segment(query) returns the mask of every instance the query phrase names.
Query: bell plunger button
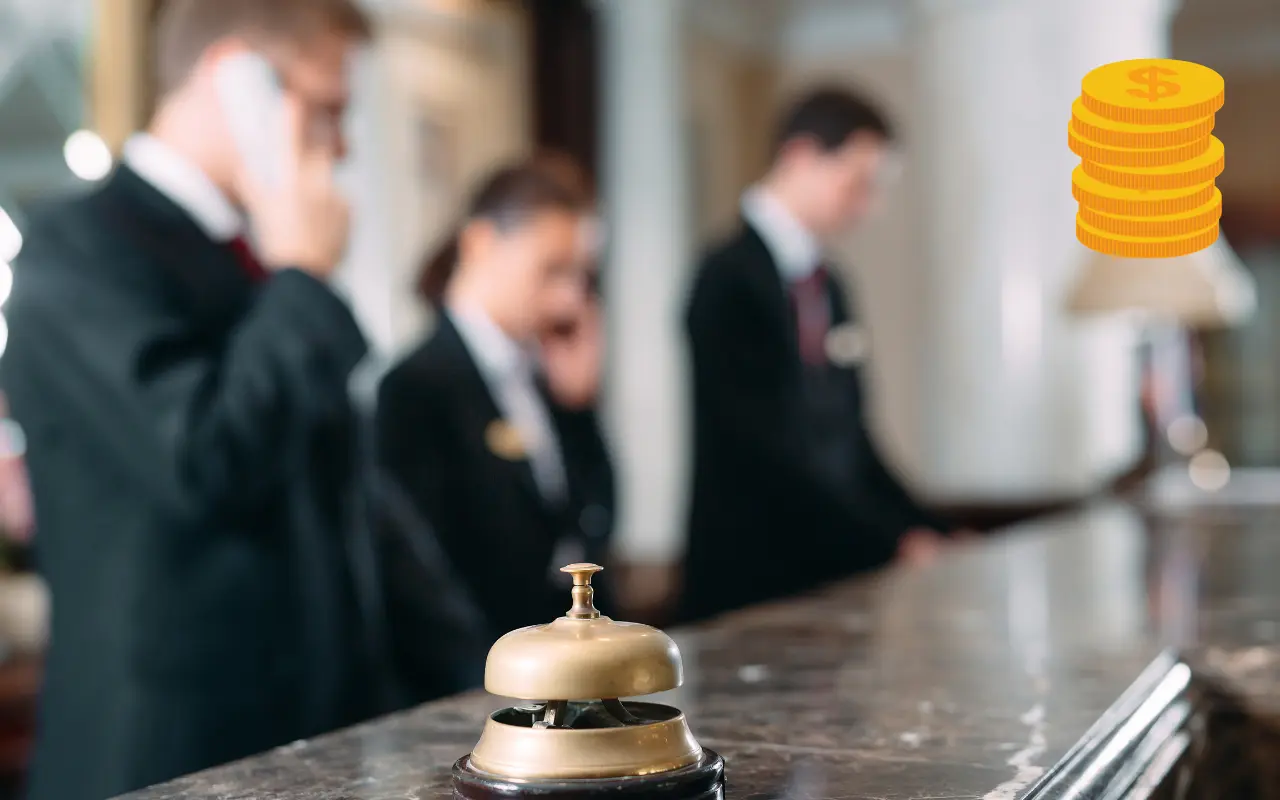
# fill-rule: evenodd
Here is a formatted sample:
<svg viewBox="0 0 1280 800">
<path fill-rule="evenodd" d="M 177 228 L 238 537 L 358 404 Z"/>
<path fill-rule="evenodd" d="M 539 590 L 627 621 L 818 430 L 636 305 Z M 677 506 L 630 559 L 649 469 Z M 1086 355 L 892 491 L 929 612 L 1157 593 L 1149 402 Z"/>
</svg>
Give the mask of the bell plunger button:
<svg viewBox="0 0 1280 800">
<path fill-rule="evenodd" d="M 594 590 L 591 585 L 593 575 L 603 570 L 601 566 L 589 563 L 576 563 L 561 568 L 560 571 L 571 575 L 573 580 L 573 586 L 571 593 L 573 604 L 566 616 L 572 619 L 600 619 L 600 612 L 593 606 Z"/>
</svg>

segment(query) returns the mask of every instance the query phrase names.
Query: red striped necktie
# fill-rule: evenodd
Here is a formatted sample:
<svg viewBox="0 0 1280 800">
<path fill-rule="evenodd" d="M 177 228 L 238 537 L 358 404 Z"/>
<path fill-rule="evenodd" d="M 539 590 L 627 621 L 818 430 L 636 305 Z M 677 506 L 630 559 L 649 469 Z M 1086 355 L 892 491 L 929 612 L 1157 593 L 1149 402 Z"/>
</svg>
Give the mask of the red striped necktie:
<svg viewBox="0 0 1280 800">
<path fill-rule="evenodd" d="M 269 273 L 258 260 L 247 241 L 242 237 L 237 237 L 229 242 L 229 246 L 246 274 L 253 283 L 259 283 L 264 281 L 269 277 Z"/>
</svg>

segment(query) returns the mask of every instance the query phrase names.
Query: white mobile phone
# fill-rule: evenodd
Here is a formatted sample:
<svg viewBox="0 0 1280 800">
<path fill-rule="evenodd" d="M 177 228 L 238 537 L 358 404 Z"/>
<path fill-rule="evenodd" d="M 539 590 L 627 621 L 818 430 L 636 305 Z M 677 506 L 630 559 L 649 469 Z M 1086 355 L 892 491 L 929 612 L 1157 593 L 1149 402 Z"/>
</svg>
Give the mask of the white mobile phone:
<svg viewBox="0 0 1280 800">
<path fill-rule="evenodd" d="M 217 67 L 216 80 L 220 98 L 233 141 L 251 175 L 265 185 L 277 184 L 283 157 L 283 90 L 274 67 L 264 58 L 254 53 L 242 53 L 225 58 Z"/>
</svg>

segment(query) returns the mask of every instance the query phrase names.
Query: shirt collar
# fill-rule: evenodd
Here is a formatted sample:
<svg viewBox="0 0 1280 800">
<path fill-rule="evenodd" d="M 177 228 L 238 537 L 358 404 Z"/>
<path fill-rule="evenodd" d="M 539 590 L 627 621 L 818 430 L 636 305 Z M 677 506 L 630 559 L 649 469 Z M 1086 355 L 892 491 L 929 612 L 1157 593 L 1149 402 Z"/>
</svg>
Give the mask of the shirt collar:
<svg viewBox="0 0 1280 800">
<path fill-rule="evenodd" d="M 763 187 L 755 186 L 748 190 L 742 198 L 741 207 L 743 217 L 761 237 L 785 280 L 793 282 L 805 279 L 819 267 L 822 259 L 822 247 L 817 238 L 774 196 Z"/>
<path fill-rule="evenodd" d="M 449 306 L 448 313 L 469 351 L 483 372 L 496 377 L 506 378 L 521 373 L 532 373 L 532 359 L 528 350 L 505 333 L 484 310 L 475 306 Z"/>
<path fill-rule="evenodd" d="M 144 133 L 132 136 L 124 145 L 123 162 L 147 182 L 186 212 L 211 240 L 221 242 L 233 240 L 243 233 L 244 224 L 242 216 L 226 196 L 200 168 L 168 145 L 153 136 Z"/>
</svg>

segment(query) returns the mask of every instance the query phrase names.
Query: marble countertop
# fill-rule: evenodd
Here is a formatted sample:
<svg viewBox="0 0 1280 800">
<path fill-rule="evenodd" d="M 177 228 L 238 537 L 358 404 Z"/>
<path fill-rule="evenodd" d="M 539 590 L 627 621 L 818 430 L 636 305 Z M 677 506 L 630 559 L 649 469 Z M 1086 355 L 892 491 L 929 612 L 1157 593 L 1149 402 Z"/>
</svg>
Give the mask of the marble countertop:
<svg viewBox="0 0 1280 800">
<path fill-rule="evenodd" d="M 1016 528 L 989 542 L 973 545 L 924 570 L 899 570 L 822 589 L 808 596 L 731 614 L 697 627 L 673 632 L 685 659 L 686 685 L 662 699 L 685 710 L 700 741 L 725 756 L 729 798 L 840 798 L 844 800 L 922 800 L 1059 796 L 1036 788 L 1096 724 L 1162 651 L 1171 646 L 1267 713 L 1280 710 L 1280 509 L 1257 506 L 1154 512 L 1116 503 Z M 474 745 L 485 716 L 504 702 L 477 692 L 442 701 L 406 713 L 129 795 L 129 800 L 299 800 L 306 798 L 373 800 L 450 797 L 450 765 Z"/>
</svg>

